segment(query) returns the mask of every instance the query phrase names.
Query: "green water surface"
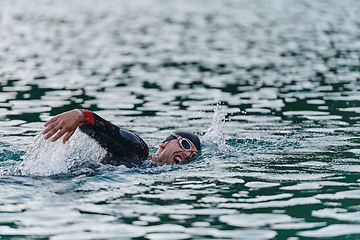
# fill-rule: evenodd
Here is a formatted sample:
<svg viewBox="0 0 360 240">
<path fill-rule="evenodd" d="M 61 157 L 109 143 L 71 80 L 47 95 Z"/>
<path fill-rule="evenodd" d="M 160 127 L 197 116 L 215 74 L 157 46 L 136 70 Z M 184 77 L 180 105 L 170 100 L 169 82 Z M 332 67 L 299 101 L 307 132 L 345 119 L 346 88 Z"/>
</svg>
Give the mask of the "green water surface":
<svg viewBox="0 0 360 240">
<path fill-rule="evenodd" d="M 7 239 L 313 239 L 360 239 L 360 163 L 360 72 L 360 3 L 355 0 L 338 1 L 232 0 L 127 1 L 119 0 L 99 1 L 1 0 L 0 5 L 0 239 Z M 149 145 L 152 152 L 172 129 L 185 129 L 199 134 L 203 145 L 202 156 L 191 164 L 178 166 L 142 167 L 131 169 L 103 165 L 98 162 L 105 152 L 85 135 L 77 132 L 67 144 L 46 142 L 40 135 L 44 123 L 52 116 L 76 108 L 88 109 L 117 125 L 140 135 Z"/>
</svg>

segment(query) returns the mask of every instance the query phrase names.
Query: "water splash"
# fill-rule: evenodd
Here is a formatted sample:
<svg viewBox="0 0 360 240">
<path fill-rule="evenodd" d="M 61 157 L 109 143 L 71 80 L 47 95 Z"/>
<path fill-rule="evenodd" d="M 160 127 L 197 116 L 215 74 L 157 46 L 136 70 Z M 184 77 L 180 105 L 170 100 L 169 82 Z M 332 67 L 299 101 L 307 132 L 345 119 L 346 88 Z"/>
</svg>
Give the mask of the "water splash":
<svg viewBox="0 0 360 240">
<path fill-rule="evenodd" d="M 212 145 L 213 145 L 219 150 L 217 151 L 223 152 L 227 150 L 227 147 L 225 143 L 226 139 L 224 136 L 224 134 L 223 130 L 225 125 L 225 121 L 226 111 L 218 104 L 214 110 L 214 114 L 212 122 L 210 126 L 207 130 L 204 136 L 205 140 Z"/>
<path fill-rule="evenodd" d="M 36 136 L 23 157 L 23 161 L 19 167 L 20 170 L 23 175 L 38 176 L 51 176 L 56 175 L 69 174 L 72 166 L 77 165 L 79 161 L 89 160 L 97 161 L 105 155 L 106 151 L 99 146 L 96 142 L 77 130 L 70 140 L 64 145 L 61 140 L 54 142 L 44 139 L 42 134 L 40 133 Z"/>
</svg>

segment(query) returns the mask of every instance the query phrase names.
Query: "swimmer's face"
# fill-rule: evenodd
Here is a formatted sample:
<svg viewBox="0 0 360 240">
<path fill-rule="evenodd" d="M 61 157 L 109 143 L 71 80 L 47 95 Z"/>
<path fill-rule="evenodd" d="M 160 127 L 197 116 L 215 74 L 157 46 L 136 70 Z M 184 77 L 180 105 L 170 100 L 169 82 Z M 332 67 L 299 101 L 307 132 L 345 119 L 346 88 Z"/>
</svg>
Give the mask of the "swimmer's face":
<svg viewBox="0 0 360 240">
<path fill-rule="evenodd" d="M 161 162 L 169 164 L 177 164 L 184 160 L 188 159 L 193 153 L 198 151 L 194 144 L 189 140 L 187 140 L 191 143 L 192 149 L 192 151 L 186 151 L 180 147 L 179 143 L 177 139 L 174 139 L 169 141 L 161 143 L 157 151 L 153 156 L 153 160 L 156 162 Z"/>
</svg>

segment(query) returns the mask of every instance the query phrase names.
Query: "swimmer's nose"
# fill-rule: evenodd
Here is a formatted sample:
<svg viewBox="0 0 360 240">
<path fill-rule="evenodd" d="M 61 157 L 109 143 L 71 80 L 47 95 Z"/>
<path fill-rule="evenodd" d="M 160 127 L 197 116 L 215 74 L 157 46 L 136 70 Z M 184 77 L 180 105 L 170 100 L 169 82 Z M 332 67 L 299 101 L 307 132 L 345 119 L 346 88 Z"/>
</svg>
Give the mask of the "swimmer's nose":
<svg viewBox="0 0 360 240">
<path fill-rule="evenodd" d="M 184 155 L 184 158 L 189 158 L 191 156 L 191 152 L 186 152 L 182 155 Z"/>
</svg>

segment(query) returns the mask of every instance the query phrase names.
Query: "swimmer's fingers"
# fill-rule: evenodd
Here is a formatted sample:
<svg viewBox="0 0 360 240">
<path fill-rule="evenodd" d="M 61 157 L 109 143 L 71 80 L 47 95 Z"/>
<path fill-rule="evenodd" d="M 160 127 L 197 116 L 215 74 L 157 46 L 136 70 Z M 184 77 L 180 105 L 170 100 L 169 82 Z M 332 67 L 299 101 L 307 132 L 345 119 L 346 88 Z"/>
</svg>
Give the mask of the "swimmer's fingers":
<svg viewBox="0 0 360 240">
<path fill-rule="evenodd" d="M 79 124 L 78 120 L 76 119 L 71 119 L 71 115 L 70 117 L 64 118 L 60 118 L 58 122 L 57 120 L 54 124 L 58 124 L 47 134 L 55 134 L 55 136 L 50 140 L 53 142 L 57 141 L 59 139 L 65 134 L 66 134 L 65 138 L 63 141 L 64 143 L 70 138 L 77 128 Z M 50 123 L 49 128 L 51 125 Z"/>
<path fill-rule="evenodd" d="M 84 121 L 85 116 L 84 115 L 80 110 L 76 109 L 58 115 L 54 117 L 44 124 L 46 128 L 43 132 L 44 136 L 45 135 L 44 139 L 48 139 L 51 137 L 55 134 L 56 134 L 52 139 L 51 141 L 53 142 L 57 140 L 62 137 L 65 133 L 70 133 L 65 140 L 65 142 L 71 137 L 73 133 L 79 125 L 80 123 Z"/>
<path fill-rule="evenodd" d="M 53 142 L 57 141 L 60 138 L 67 132 L 71 131 L 74 129 L 69 127 L 67 121 L 61 118 L 58 118 L 57 121 L 54 122 L 48 125 L 46 129 L 43 132 L 43 134 L 45 134 L 44 138 L 47 139 L 52 138 L 50 137 L 55 136 L 50 140 Z"/>
<path fill-rule="evenodd" d="M 45 129 L 43 130 L 42 134 L 44 134 L 44 135 L 51 131 L 57 124 L 56 125 L 56 120 L 54 118 L 44 124 Z"/>
<path fill-rule="evenodd" d="M 52 137 L 51 141 L 54 142 L 61 138 L 64 134 L 70 131 L 71 131 L 71 130 L 64 126 L 64 122 L 62 121 L 60 121 L 59 125 L 55 128 L 49 132 L 49 134 L 44 137 L 47 137 L 51 132 L 52 134 L 52 135 L 48 137 L 48 138 L 52 136 L 54 134 L 56 135 L 53 137 Z M 55 133 L 56 131 L 54 130 L 58 130 L 56 134 Z"/>
<path fill-rule="evenodd" d="M 52 123 L 56 122 L 59 118 L 61 116 L 59 115 L 57 116 L 56 116 L 52 118 L 44 124 L 44 127 L 46 127 Z"/>
<path fill-rule="evenodd" d="M 63 140 L 64 145 L 68 139 L 74 134 L 75 130 L 74 130 L 67 132 L 63 139 Z"/>
<path fill-rule="evenodd" d="M 61 128 L 60 122 L 59 118 L 58 120 L 54 122 L 47 125 L 45 130 L 41 133 L 45 135 L 44 139 L 48 139 L 52 136 Z"/>
</svg>

